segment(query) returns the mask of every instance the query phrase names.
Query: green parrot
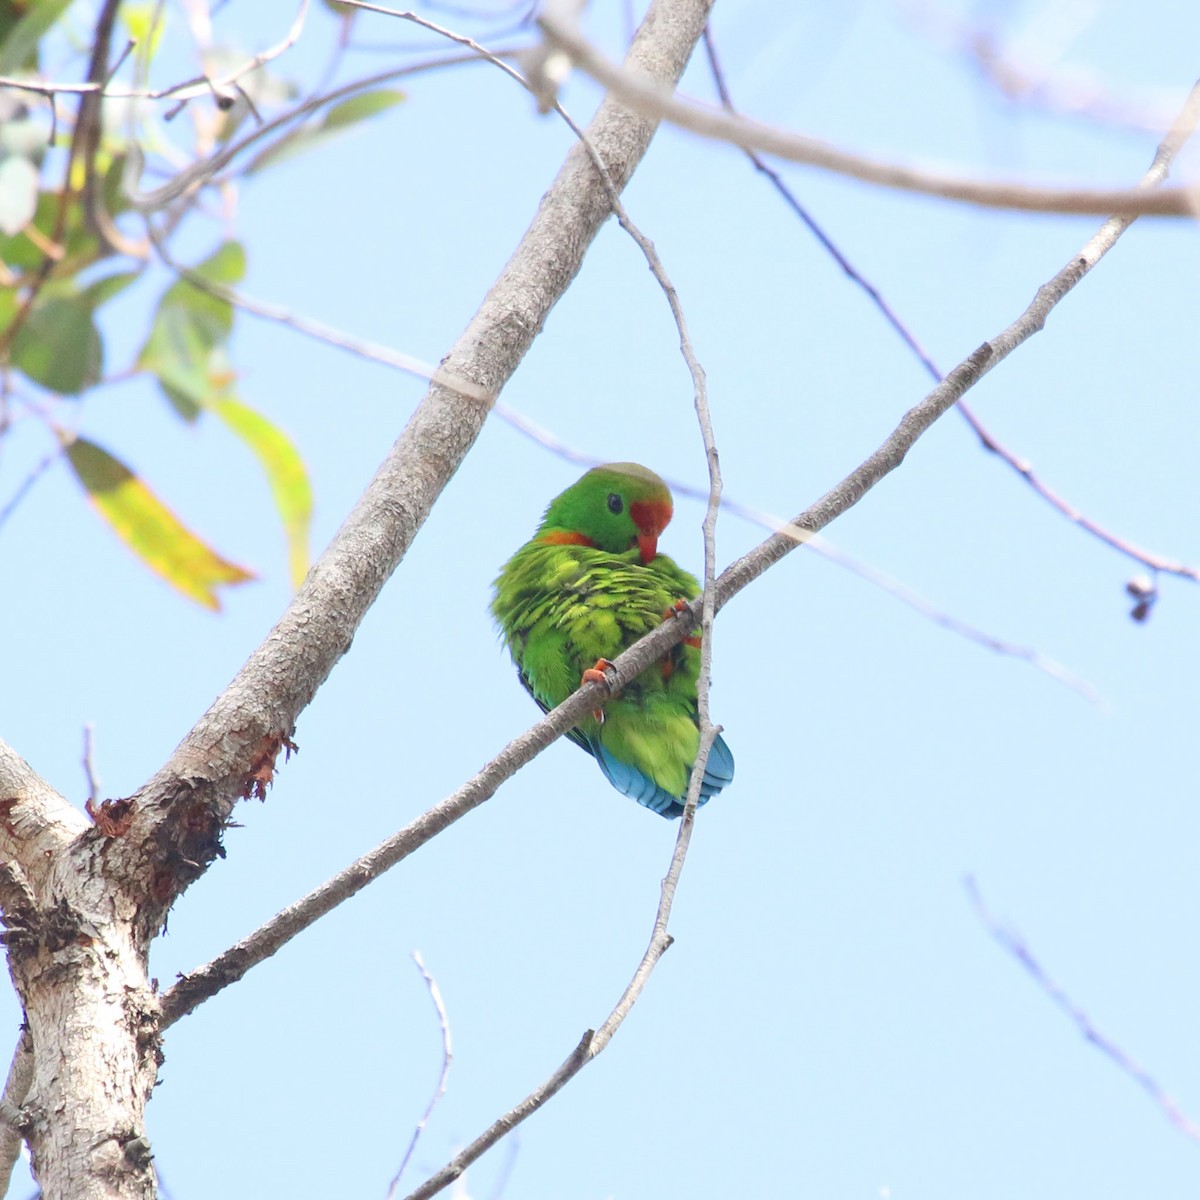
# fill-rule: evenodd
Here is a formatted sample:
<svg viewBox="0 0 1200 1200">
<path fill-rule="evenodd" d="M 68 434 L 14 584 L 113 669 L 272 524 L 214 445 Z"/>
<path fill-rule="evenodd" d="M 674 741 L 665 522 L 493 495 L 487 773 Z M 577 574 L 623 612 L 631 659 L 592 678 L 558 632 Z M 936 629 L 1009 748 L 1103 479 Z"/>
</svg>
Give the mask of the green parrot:
<svg viewBox="0 0 1200 1200">
<path fill-rule="evenodd" d="M 673 614 L 678 604 L 700 594 L 698 581 L 657 550 L 657 540 L 672 517 L 672 497 L 664 481 L 637 463 L 616 463 L 594 468 L 551 502 L 533 538 L 508 560 L 495 582 L 491 609 L 523 684 L 544 712 L 558 705 L 587 680 L 598 678 L 606 663 Z M 666 818 L 681 816 L 689 777 L 699 746 L 697 681 L 700 665 L 699 637 L 690 637 L 627 684 L 608 703 L 571 730 L 567 737 L 594 757 L 613 787 Z M 719 735 L 707 760 L 699 804 L 718 792 L 733 779 L 734 759 Z"/>
</svg>

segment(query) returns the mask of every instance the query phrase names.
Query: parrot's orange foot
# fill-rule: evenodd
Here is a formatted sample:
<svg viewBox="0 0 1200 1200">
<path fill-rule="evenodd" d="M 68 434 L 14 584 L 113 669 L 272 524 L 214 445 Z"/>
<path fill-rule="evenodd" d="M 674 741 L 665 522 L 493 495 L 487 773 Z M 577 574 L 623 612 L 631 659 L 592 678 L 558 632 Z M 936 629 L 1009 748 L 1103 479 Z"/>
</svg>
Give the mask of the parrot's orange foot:
<svg viewBox="0 0 1200 1200">
<path fill-rule="evenodd" d="M 606 672 L 613 669 L 613 664 L 607 659 L 599 658 L 593 667 L 582 671 L 581 684 L 592 682 L 607 682 L 607 676 Z"/>
<path fill-rule="evenodd" d="M 664 611 L 663 618 L 665 622 L 680 616 L 689 615 L 689 602 L 684 599 L 680 599 Z M 701 645 L 701 640 L 699 636 L 693 636 L 683 639 L 684 644 L 698 649 Z"/>
<path fill-rule="evenodd" d="M 594 666 L 583 671 L 581 677 L 581 686 L 588 683 L 597 682 L 607 684 L 608 680 L 607 672 L 613 669 L 613 664 L 608 660 L 601 658 L 596 661 Z M 602 724 L 604 720 L 604 709 L 596 708 L 592 712 L 593 718 Z"/>
</svg>

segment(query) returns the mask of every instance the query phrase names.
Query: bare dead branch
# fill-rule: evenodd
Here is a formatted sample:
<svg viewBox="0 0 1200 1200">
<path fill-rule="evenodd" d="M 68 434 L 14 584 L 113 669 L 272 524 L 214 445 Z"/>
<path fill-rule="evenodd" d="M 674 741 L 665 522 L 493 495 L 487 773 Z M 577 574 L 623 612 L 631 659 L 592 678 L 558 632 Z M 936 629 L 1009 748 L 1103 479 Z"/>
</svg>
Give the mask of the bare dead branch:
<svg viewBox="0 0 1200 1200">
<path fill-rule="evenodd" d="M 995 653 L 1022 661 L 1074 691 L 1083 698 L 1101 708 L 1106 708 L 1103 699 L 1093 684 L 1035 647 L 1003 640 L 934 605 L 930 601 L 901 582 L 876 568 L 849 555 L 819 535 L 814 535 L 807 543 L 810 549 L 875 586 L 931 622 Z"/>
<path fill-rule="evenodd" d="M 217 79 L 199 76 L 163 89 L 130 88 L 118 89 L 111 87 L 112 79 L 135 44 L 129 43 L 116 61 L 101 74 L 77 84 L 39 80 L 22 77 L 0 76 L 0 86 L 34 93 L 51 99 L 59 95 L 101 96 L 112 99 L 131 98 L 150 100 L 175 99 L 184 101 L 204 95 L 225 95 L 243 77 L 278 57 L 295 44 L 303 30 L 307 14 L 308 0 L 301 0 L 297 16 L 279 43 L 253 56 Z"/>
<path fill-rule="evenodd" d="M 602 1025 L 596 1031 L 588 1030 L 572 1053 L 550 1077 L 499 1118 L 453 1159 L 409 1195 L 405 1200 L 427 1200 L 456 1179 L 479 1157 L 547 1102 L 590 1062 L 606 1048 L 640 996 L 657 964 L 672 942 L 668 927 L 671 909 L 694 827 L 697 801 L 703 772 L 702 768 L 693 770 L 669 870 L 662 884 L 650 942 L 628 985 Z M 709 723 L 702 730 L 701 763 L 711 748 L 716 729 Z"/>
<path fill-rule="evenodd" d="M 224 285 L 216 284 L 176 262 L 158 238 L 153 239 L 165 264 L 193 286 L 252 314 L 277 323 L 300 334 L 374 362 L 439 383 L 466 396 L 484 400 L 481 390 L 461 378 L 453 378 L 442 368 L 395 349 L 361 339 L 278 306 L 250 298 Z M 814 536 L 804 539 L 814 552 L 876 586 L 934 623 L 998 654 L 1019 659 L 1064 684 L 1095 704 L 1101 701 L 1094 687 L 1054 658 L 1033 647 L 1015 643 L 988 632 L 944 610 L 908 586 L 843 551 L 828 540 Z M 518 410 L 497 399 L 492 413 L 532 440 L 570 462 L 589 467 L 601 465 L 602 459 L 579 450 Z M 722 494 L 719 506 L 769 530 L 788 533 L 791 523 Z M 709 489 L 700 490 L 680 480 L 667 477 L 666 481 L 674 493 L 707 501 Z M 847 265 L 847 270 L 881 301 L 890 320 L 898 320 L 872 286 Z M 1155 556 L 1147 561 L 1152 566 L 1170 562 Z M 832 252 L 840 257 L 840 252 L 828 242 Z M 902 325 L 898 326 L 906 337 L 911 337 Z M 942 376 L 932 367 L 935 380 Z M 967 406 L 960 400 L 960 412 Z"/>
<path fill-rule="evenodd" d="M 1083 514 L 1073 505 L 1055 492 L 1037 476 L 1028 460 L 1005 445 L 986 427 L 966 401 L 962 399 L 957 406 L 960 414 L 976 434 L 985 450 L 996 455 L 1016 472 L 1036 493 L 1086 532 L 1153 571 L 1173 574 L 1200 581 L 1200 569 L 1140 547 L 1114 533 Z M 752 149 L 743 151 L 757 170 L 764 175 L 789 207 L 816 238 L 850 280 L 862 289 L 882 316 L 924 367 L 935 383 L 942 378 L 942 372 L 876 286 L 859 271 L 800 202 L 778 172 Z M 710 29 L 705 30 L 705 45 L 712 75 L 722 105 L 730 112 L 735 112 Z M 1186 104 L 1175 124 L 1186 118 L 1188 108 Z M 923 612 L 926 601 L 912 605 Z M 950 627 L 952 620 L 943 623 Z"/>
<path fill-rule="evenodd" d="M 987 908 L 974 876 L 967 876 L 964 885 L 978 919 L 993 939 L 1023 967 L 1043 992 L 1074 1024 L 1086 1041 L 1115 1063 L 1118 1068 L 1146 1092 L 1173 1125 L 1194 1141 L 1200 1141 L 1200 1126 L 1183 1112 L 1177 1103 L 1147 1070 L 1097 1027 L 1088 1015 L 1049 974 L 1025 941 L 1019 934 L 996 919 Z"/>
<path fill-rule="evenodd" d="M 33 467 L 17 487 L 9 500 L 0 509 L 0 528 L 11 517 L 30 490 L 45 472 L 63 453 L 63 447 L 60 442 Z"/>
<path fill-rule="evenodd" d="M 190 284 L 243 310 L 350 353 L 438 383 L 480 400 L 485 398 L 475 386 L 413 356 L 375 343 L 367 342 L 278 306 L 249 298 L 234 289 L 212 282 L 176 262 L 160 239 L 150 234 L 162 261 Z M 813 539 L 812 550 L 886 591 L 926 618 L 997 653 L 1021 659 L 1096 703 L 1098 698 L 1091 685 L 1039 650 L 1005 641 L 943 611 L 911 589 L 820 539 Z M 879 292 L 853 267 L 790 192 L 780 176 L 753 151 L 745 151 L 753 163 L 770 178 L 787 201 L 854 281 L 864 288 L 938 381 L 941 374 Z M 639 246 L 672 307 L 681 338 L 681 349 L 695 380 L 698 367 L 680 313 L 676 315 L 678 299 L 651 242 L 633 225 L 593 148 L 592 156 L 619 222 Z M 599 465 L 601 460 L 576 450 L 502 401 L 494 402 L 494 414 L 567 460 L 589 466 Z M 355 6 L 415 20 L 424 27 L 466 44 L 475 54 L 499 68 L 529 91 L 536 91 L 531 83 L 498 55 L 477 43 L 411 14 L 363 3 Z M 768 529 L 782 530 L 787 523 L 720 495 L 717 503 Z M 722 102 L 732 108 L 708 26 L 704 39 Z M 707 501 L 711 491 L 700 492 L 690 486 L 668 478 L 667 482 L 677 494 L 691 495 Z M 550 104 L 587 148 L 586 135 L 560 104 Z M 704 679 L 711 673 L 702 666 Z M 706 758 L 698 761 L 701 771 Z"/>
<path fill-rule="evenodd" d="M 594 1033 L 589 1029 L 560 1068 L 538 1089 L 503 1116 L 437 1173 L 408 1195 L 404 1200 L 427 1200 L 460 1177 L 467 1167 L 558 1092 L 585 1064 Z"/>
<path fill-rule="evenodd" d="M 475 778 L 403 830 L 194 975 L 186 977 L 163 997 L 165 1027 L 267 956 L 325 912 L 493 794 L 501 782 L 595 706 L 607 685 L 609 695 L 619 689 L 621 679 L 633 678 L 688 633 L 685 621 L 662 624 L 617 658 L 607 684 L 588 683 L 502 751 Z M 992 341 L 982 345 L 909 412 L 880 447 L 842 481 L 791 521 L 787 532 L 774 534 L 725 570 L 715 582 L 714 611 L 806 539 L 859 501 L 875 484 L 896 468 L 923 433 L 987 372 L 1041 328 L 1052 309 L 1077 284 L 1120 235 L 1129 222 L 1114 218 L 1050 281 L 1042 287 L 1024 313 Z M 690 606 L 695 620 L 702 618 L 703 600 Z M 666 944 L 652 942 L 648 957 L 661 954 Z"/>
<path fill-rule="evenodd" d="M 354 630 L 407 549 L 441 492 L 481 430 L 490 406 L 434 383 L 363 496 L 270 634 L 165 764 L 139 792 L 133 830 L 109 853 L 108 868 L 114 875 L 156 880 L 153 895 L 165 906 L 201 872 L 217 851 L 219 829 L 253 774 L 257 786 L 270 777 L 275 754 L 284 746 L 297 718 L 348 646 Z M 585 149 L 575 145 L 514 255 L 445 361 L 446 372 L 494 396 L 515 370 L 555 302 L 574 279 L 586 249 L 611 210 Z M 669 80 L 678 79 L 703 26 L 709 6 L 696 0 L 656 0 L 630 52 L 632 62 Z M 650 142 L 655 123 L 632 118 L 617 102 L 604 103 L 588 129 L 589 139 L 607 164 L 615 186 L 623 188 Z"/>
<path fill-rule="evenodd" d="M 441 1098 L 445 1095 L 449 1070 L 453 1058 L 449 1022 L 443 999 L 436 981 L 426 968 L 420 953 L 413 950 L 412 957 L 425 982 L 438 1019 L 442 1042 L 442 1064 L 437 1084 L 428 1104 L 414 1130 L 409 1144 L 398 1169 L 389 1186 L 385 1200 L 391 1200 L 410 1161 L 420 1138 Z"/>
<path fill-rule="evenodd" d="M 447 797 L 314 890 L 273 917 L 261 927 L 199 969 L 184 976 L 161 996 L 164 1029 L 246 973 L 251 967 L 268 958 L 299 933 L 492 796 L 500 785 L 593 709 L 603 704 L 613 692 L 602 684 L 590 682 L 508 744 L 473 777 Z M 617 678 L 627 678 L 634 651 L 645 644 L 645 639 L 613 661 Z M 683 622 L 661 626 L 670 631 L 678 624 L 676 642 L 689 632 Z M 652 659 L 640 653 L 646 661 L 632 673 L 639 673 Z"/>
<path fill-rule="evenodd" d="M 795 530 L 816 532 L 852 504 L 881 478 L 895 468 L 923 431 L 985 374 L 1041 329 L 1052 310 L 1108 252 L 1135 218 L 1128 215 L 1111 216 L 1077 254 L 1049 281 L 1039 289 L 1032 303 L 1011 325 L 964 360 L 919 404 L 909 411 L 884 445 L 845 480 L 789 523 Z M 718 608 L 797 544 L 795 532 L 775 535 L 728 568 L 718 580 Z M 1139 189 L 1153 189 L 1165 176 L 1170 163 L 1192 132 L 1200 115 L 1200 82 L 1191 91 L 1174 126 L 1161 143 Z"/>
<path fill-rule="evenodd" d="M 962 55 L 975 65 L 982 79 L 1013 103 L 1063 117 L 1084 119 L 1108 128 L 1154 132 L 1168 126 L 1174 110 L 1165 88 L 1122 89 L 1086 70 L 1058 70 L 1039 52 L 1040 63 L 1032 63 L 982 20 L 963 20 L 934 4 L 913 0 L 900 6 L 934 45 Z M 1062 52 L 1061 36 L 1054 50 Z"/>
<path fill-rule="evenodd" d="M 304 100 L 253 129 L 237 141 L 231 142 L 203 160 L 191 164 L 163 185 L 147 193 L 127 188 L 126 197 L 132 207 L 144 213 L 155 212 L 205 186 L 243 153 L 274 133 L 307 117 L 321 108 L 369 89 L 397 79 L 457 65 L 464 65 L 479 61 L 477 54 L 446 55 L 377 73 Z M 134 143 L 130 150 L 131 156 L 138 150 Z"/>
<path fill-rule="evenodd" d="M 984 425 L 972 408 L 961 402 L 958 410 L 979 439 L 984 449 L 996 455 L 1031 487 L 1035 493 L 1082 530 L 1124 555 L 1154 571 L 1200 582 L 1200 567 L 1160 554 L 1112 532 L 1085 514 L 1053 489 L 1038 476 L 1029 460 L 1016 453 L 1003 443 Z"/>
<path fill-rule="evenodd" d="M 694 350 L 677 290 L 667 274 L 654 245 L 635 225 L 624 207 L 601 158 L 584 133 L 556 99 L 552 106 L 588 150 L 619 223 L 639 248 L 667 301 L 678 333 L 681 352 L 693 383 L 694 405 L 705 451 L 710 483 L 703 529 L 704 555 L 701 624 L 701 662 L 697 693 L 700 739 L 697 755 L 692 767 L 685 804 L 695 808 L 708 759 L 717 731 L 712 725 L 709 714 L 709 684 L 711 676 L 714 583 L 715 579 L 715 527 L 720 508 L 722 486 L 718 455 L 707 397 L 706 376 Z M 506 64 L 496 63 L 510 74 L 515 74 Z M 516 76 L 528 88 L 530 84 Z"/>
<path fill-rule="evenodd" d="M 780 129 L 676 97 L 673 92 L 627 68 L 619 67 L 604 56 L 581 34 L 574 19 L 560 11 L 563 5 L 550 3 L 541 12 L 537 21 L 552 45 L 568 53 L 577 66 L 638 113 L 664 120 L 706 137 L 824 169 L 882 187 L 919 193 L 984 207 L 1063 214 L 1098 215 L 1109 213 L 1194 217 L 1200 209 L 1200 195 L 1195 188 L 1179 187 L 1148 192 L 1140 190 L 1043 187 L 1004 181 L 985 181 L 887 163 L 841 149 L 820 139 Z"/>
<path fill-rule="evenodd" d="M 905 416 L 884 443 L 844 480 L 794 518 L 787 533 L 776 533 L 725 570 L 715 582 L 715 610 L 784 556 L 853 505 L 900 463 L 919 438 L 980 378 L 1043 327 L 1048 315 L 1118 238 L 1128 222 L 1113 218 L 1051 281 L 1041 287 L 1028 309 L 991 342 L 984 343 Z M 597 696 L 619 690 L 621 680 L 635 677 L 687 634 L 686 622 L 670 622 L 658 627 L 618 657 L 605 682 L 585 685 L 509 746 L 467 785 L 379 848 L 396 861 L 492 794 L 500 782 L 583 715 L 597 704 Z M 598 1032 L 589 1031 L 574 1052 L 544 1084 L 501 1118 L 447 1166 L 410 1195 L 409 1200 L 424 1200 L 458 1177 L 472 1161 L 559 1090 L 610 1039 L 670 941 L 665 927 L 694 820 L 693 778 L 671 869 L 666 877 L 652 940 L 624 996 Z M 372 861 L 362 859 L 297 906 L 290 922 L 271 921 L 256 937 L 265 946 L 278 946 L 339 902 L 339 892 L 351 893 L 368 883 L 376 867 Z M 167 1024 L 225 985 L 206 967 L 194 994 L 184 995 L 185 979 L 163 998 Z M 226 966 L 250 952 L 244 943 L 222 957 Z M 694 619 L 700 620 L 704 599 L 690 605 Z"/>
<path fill-rule="evenodd" d="M 620 687 L 621 680 L 633 678 L 688 634 L 686 621 L 661 624 L 617 658 L 605 683 L 588 683 L 507 746 L 471 780 L 426 813 L 196 973 L 185 977 L 163 996 L 164 1028 L 244 973 L 336 905 L 493 794 L 502 782 L 549 744 Z M 1054 278 L 1040 288 L 1031 305 L 1010 326 L 955 367 L 922 401 L 909 410 L 878 449 L 826 494 L 791 520 L 785 531 L 775 533 L 723 571 L 715 582 L 715 612 L 773 565 L 863 498 L 871 488 L 899 465 L 917 441 L 980 378 L 1043 327 L 1051 310 L 1087 273 L 1126 226 L 1110 221 Z M 692 618 L 701 620 L 703 603 L 691 604 Z"/>
<path fill-rule="evenodd" d="M 439 385 L 464 397 L 487 404 L 491 399 L 483 388 L 460 376 L 455 376 L 443 366 L 436 366 L 403 352 L 358 338 L 325 324 L 297 314 L 286 308 L 249 297 L 233 288 L 212 281 L 176 260 L 161 237 L 148 223 L 151 239 L 160 260 L 180 278 L 198 290 L 250 314 L 280 325 L 309 338 Z M 8 511 L 6 506 L 0 513 L 0 522 Z"/>
</svg>

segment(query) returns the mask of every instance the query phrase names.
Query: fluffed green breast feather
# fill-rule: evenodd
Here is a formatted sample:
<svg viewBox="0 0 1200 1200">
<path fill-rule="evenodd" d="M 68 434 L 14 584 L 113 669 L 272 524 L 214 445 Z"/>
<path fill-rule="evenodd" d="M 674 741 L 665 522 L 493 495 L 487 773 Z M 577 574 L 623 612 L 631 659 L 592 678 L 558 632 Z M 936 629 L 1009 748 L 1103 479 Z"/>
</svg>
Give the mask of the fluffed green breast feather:
<svg viewBox="0 0 1200 1200">
<path fill-rule="evenodd" d="M 540 704 L 553 708 L 579 687 L 581 674 L 600 658 L 612 658 L 663 621 L 664 612 L 680 599 L 692 599 L 700 592 L 696 579 L 663 554 L 643 565 L 636 549 L 618 555 L 582 546 L 547 544 L 533 540 L 511 557 L 497 580 L 492 610 L 525 684 Z M 700 655 L 694 648 L 680 643 L 671 653 L 671 669 L 665 674 L 657 663 L 622 688 L 622 697 L 642 703 L 651 696 L 694 702 Z"/>
</svg>

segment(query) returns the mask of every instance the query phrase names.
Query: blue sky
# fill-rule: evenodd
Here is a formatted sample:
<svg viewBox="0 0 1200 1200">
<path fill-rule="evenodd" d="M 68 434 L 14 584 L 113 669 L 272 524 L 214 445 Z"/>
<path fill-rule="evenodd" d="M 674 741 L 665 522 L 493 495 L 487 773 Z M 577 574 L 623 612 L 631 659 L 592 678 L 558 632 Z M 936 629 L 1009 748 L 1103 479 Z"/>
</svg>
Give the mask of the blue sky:
<svg viewBox="0 0 1200 1200">
<path fill-rule="evenodd" d="M 932 625 L 869 584 L 801 550 L 731 603 L 715 626 L 712 707 L 737 758 L 737 781 L 701 814 L 673 916 L 675 943 L 609 1050 L 503 1147 L 472 1168 L 457 1195 L 589 1199 L 783 1194 L 823 1200 L 1195 1196 L 1200 1150 L 1062 1014 L 981 925 L 963 885 L 967 875 L 1095 1024 L 1200 1121 L 1200 1065 L 1191 1043 L 1200 979 L 1194 965 L 1198 592 L 1170 578 L 1148 623 L 1131 622 L 1124 583 L 1140 569 L 1053 513 L 950 414 L 828 537 L 964 621 L 1053 657 L 1095 686 L 1102 703 Z M 383 1195 L 439 1075 L 439 1025 L 409 952 L 418 948 L 444 995 L 455 1047 L 449 1084 L 404 1181 L 411 1188 L 551 1072 L 620 995 L 646 944 L 676 828 L 617 795 L 579 750 L 561 741 L 454 828 L 171 1030 L 148 1125 L 171 1197 Z M 301 748 L 263 803 L 243 804 L 221 860 L 177 904 L 151 966 L 163 984 L 214 955 L 445 795 L 535 719 L 486 614 L 492 578 L 578 470 L 493 419 L 295 735 Z M 78 427 L 134 465 L 187 522 L 262 580 L 230 594 L 220 617 L 199 611 L 145 572 L 92 515 L 65 469 L 48 471 L 0 533 L 9 581 L 0 734 L 70 799 L 82 804 L 81 729 L 90 721 L 105 795 L 129 795 L 158 766 L 266 632 L 289 596 L 283 541 L 255 463 L 214 421 L 184 427 L 147 383 L 104 387 L 79 405 Z M 572 137 L 497 70 L 478 65 L 411 79 L 405 103 L 340 140 L 264 172 L 240 190 L 235 214 L 190 231 L 176 253 L 195 262 L 231 230 L 248 245 L 247 293 L 434 363 L 449 349 L 524 230 Z M 736 151 L 664 129 L 625 197 L 677 284 L 708 386 L 728 495 L 781 516 L 798 512 L 871 452 L 928 386 L 920 365 Z M 1021 351 L 971 393 L 979 416 L 1092 519 L 1167 556 L 1200 563 L 1195 465 L 1200 245 L 1191 222 L 1141 221 Z M 807 5 L 721 0 L 713 22 L 735 100 L 749 113 L 877 156 L 1005 177 L 1131 185 L 1148 165 L 1157 139 L 1008 102 L 898 4 Z M 633 244 L 610 222 L 502 399 L 585 452 L 702 484 L 705 460 L 670 313 Z M 788 183 L 946 369 L 1008 324 L 1099 222 L 979 212 L 786 167 Z M 241 315 L 232 347 L 241 397 L 291 433 L 317 493 L 314 548 L 326 542 L 423 395 L 422 383 Z M 1007 37 L 1069 25 L 1055 70 L 1087 72 L 1113 94 L 1154 88 L 1181 102 L 1197 71 L 1198 14 L 1166 3 L 960 6 Z M 275 4 L 221 8 L 216 33 L 250 53 L 280 40 L 294 10 Z M 115 372 L 137 351 L 162 278 L 108 309 L 108 367 Z M 385 47 L 346 64 L 362 74 L 437 44 L 398 22 L 363 16 L 357 39 Z M 311 81 L 328 52 L 335 26 L 319 6 L 277 73 Z M 14 431 L 0 461 L 0 504 L 48 446 L 32 424 Z M 702 506 L 682 499 L 660 549 L 698 570 Z M 760 541 L 763 530 L 726 516 L 717 535 L 721 565 Z M 617 6 L 593 6 L 588 29 L 616 54 L 624 26 Z M 595 107 L 596 88 L 572 78 L 563 99 L 577 119 Z M 499 23 L 429 9 L 488 42 Z M 698 59 L 684 89 L 707 100 L 713 89 Z M 0 1001 L 15 1039 L 20 1008 Z"/>
</svg>

